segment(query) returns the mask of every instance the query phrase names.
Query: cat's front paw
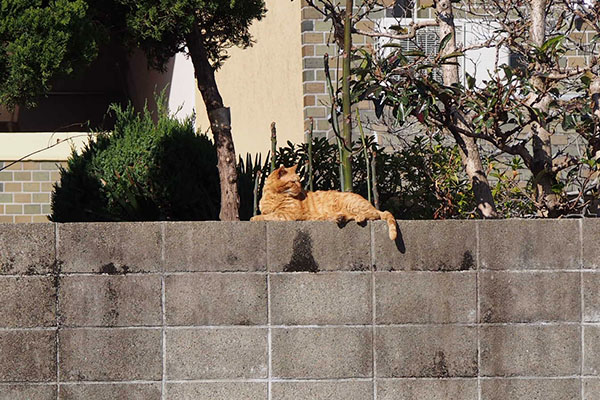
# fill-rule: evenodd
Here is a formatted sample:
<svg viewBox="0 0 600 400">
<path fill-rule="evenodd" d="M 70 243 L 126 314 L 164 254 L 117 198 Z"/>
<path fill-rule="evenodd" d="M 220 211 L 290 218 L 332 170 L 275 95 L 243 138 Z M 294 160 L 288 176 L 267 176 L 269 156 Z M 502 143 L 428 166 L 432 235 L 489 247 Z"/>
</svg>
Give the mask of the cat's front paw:
<svg viewBox="0 0 600 400">
<path fill-rule="evenodd" d="M 338 226 L 339 228 L 344 227 L 347 223 L 348 221 L 344 215 L 337 215 L 334 220 Z"/>
<path fill-rule="evenodd" d="M 260 221 L 264 220 L 264 217 L 261 215 L 257 215 L 252 217 L 251 216 L 250 221 Z"/>
</svg>

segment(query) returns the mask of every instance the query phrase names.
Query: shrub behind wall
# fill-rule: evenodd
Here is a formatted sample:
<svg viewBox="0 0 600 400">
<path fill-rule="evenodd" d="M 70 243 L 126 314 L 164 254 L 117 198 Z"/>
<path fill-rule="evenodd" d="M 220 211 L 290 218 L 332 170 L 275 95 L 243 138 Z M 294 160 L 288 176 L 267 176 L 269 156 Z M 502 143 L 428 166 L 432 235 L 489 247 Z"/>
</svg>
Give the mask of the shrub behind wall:
<svg viewBox="0 0 600 400">
<path fill-rule="evenodd" d="M 111 134 L 101 133 L 89 142 L 81 154 L 73 153 L 68 161 L 67 168 L 61 169 L 61 179 L 55 186 L 52 196 L 52 220 L 58 222 L 96 221 L 177 220 L 217 220 L 220 207 L 220 192 L 216 153 L 214 146 L 207 136 L 196 134 L 192 117 L 181 121 L 169 115 L 164 103 L 158 100 L 159 108 L 155 117 L 146 109 L 141 113 L 136 113 L 131 105 L 124 108 L 115 104 L 108 110 L 116 115 L 115 130 Z"/>
</svg>

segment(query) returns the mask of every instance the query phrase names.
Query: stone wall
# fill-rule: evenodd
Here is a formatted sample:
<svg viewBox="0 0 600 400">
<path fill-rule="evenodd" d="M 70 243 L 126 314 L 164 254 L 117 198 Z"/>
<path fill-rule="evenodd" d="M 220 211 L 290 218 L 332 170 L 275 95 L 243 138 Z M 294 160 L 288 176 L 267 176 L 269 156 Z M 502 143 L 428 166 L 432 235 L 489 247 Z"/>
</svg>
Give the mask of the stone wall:
<svg viewBox="0 0 600 400">
<path fill-rule="evenodd" d="M 426 400 L 449 399 L 472 400 L 596 400 L 600 398 L 600 220 L 581 220 L 431 221 L 399 221 L 400 237 L 394 244 L 387 237 L 386 225 L 378 222 L 362 227 L 352 223 L 341 229 L 332 223 L 234 223 L 0 224 L 0 399 L 123 399 L 156 400 L 161 399 Z"/>
<path fill-rule="evenodd" d="M 60 179 L 58 165 L 65 165 L 67 162 L 56 162 L 23 161 L 12 164 L 0 172 L 0 223 L 15 223 L 48 222 L 48 216 L 51 212 L 50 203 L 54 183 Z M 0 168 L 13 163 L 8 161 L 0 162 Z"/>
</svg>

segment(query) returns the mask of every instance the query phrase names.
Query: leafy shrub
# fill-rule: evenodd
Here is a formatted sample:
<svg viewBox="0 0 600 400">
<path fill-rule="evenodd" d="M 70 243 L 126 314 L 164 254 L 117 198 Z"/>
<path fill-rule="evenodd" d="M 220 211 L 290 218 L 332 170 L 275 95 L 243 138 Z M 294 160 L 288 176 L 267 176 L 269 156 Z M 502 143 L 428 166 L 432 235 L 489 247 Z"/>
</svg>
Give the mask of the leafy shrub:
<svg viewBox="0 0 600 400">
<path fill-rule="evenodd" d="M 461 160 L 457 148 L 443 145 L 441 136 L 417 136 L 399 152 L 389 153 L 380 148 L 372 139 L 367 140 L 367 147 L 376 153 L 376 179 L 381 209 L 391 211 L 398 219 L 423 219 L 464 218 L 474 216 L 475 203 L 468 179 L 462 172 Z M 313 190 L 339 190 L 339 153 L 337 145 L 323 138 L 315 138 L 312 145 L 313 155 Z M 276 153 L 276 165 L 290 166 L 299 163 L 298 172 L 302 180 L 303 187 L 308 188 L 308 145 L 288 142 L 286 146 L 280 147 Z M 366 164 L 360 143 L 355 143 L 352 160 L 354 192 L 358 193 L 367 198 L 367 183 Z M 240 195 L 248 199 L 252 198 L 251 193 L 257 171 L 261 171 L 262 177 L 259 182 L 259 198 L 264 184 L 264 177 L 270 173 L 270 157 L 261 165 L 260 158 L 249 164 L 247 159 L 245 164 L 253 167 L 244 169 L 248 175 L 245 191 L 240 190 Z M 243 205 L 244 213 L 240 212 L 247 220 L 252 214 L 252 203 L 248 201 Z"/>
<path fill-rule="evenodd" d="M 220 208 L 220 191 L 216 152 L 213 144 L 207 136 L 195 134 L 192 118 L 180 121 L 169 116 L 163 101 L 157 101 L 159 108 L 154 120 L 148 109 L 137 114 L 130 105 L 125 108 L 113 104 L 110 109 L 116 120 L 113 134 L 100 133 L 90 140 L 81 154 L 73 153 L 66 168 L 61 169 L 61 181 L 54 186 L 51 220 L 59 222 L 93 221 L 180 220 L 217 220 Z M 367 147 L 376 154 L 377 187 L 382 210 L 391 210 L 397 218 L 407 219 L 455 218 L 472 216 L 475 205 L 468 180 L 463 173 L 457 148 L 442 145 L 440 136 L 420 136 L 411 141 L 401 151 L 389 153 L 380 148 L 372 139 L 367 140 Z M 270 171 L 270 154 L 266 157 L 246 155 L 238 161 L 238 188 L 240 196 L 240 218 L 247 221 L 254 213 L 254 188 L 257 183 L 258 201 L 266 178 Z M 339 190 L 339 153 L 337 145 L 323 138 L 313 140 L 313 184 L 315 190 Z M 308 145 L 288 143 L 276 151 L 276 165 L 300 165 L 299 171 L 304 187 L 308 188 Z M 367 179 L 365 159 L 359 143 L 355 143 L 353 159 L 353 190 L 367 198 Z"/>
<path fill-rule="evenodd" d="M 180 121 L 170 116 L 162 99 L 154 121 L 151 113 L 146 109 L 141 113 L 136 113 L 131 105 L 124 108 L 114 104 L 110 109 L 117 119 L 112 134 L 100 133 L 88 143 L 81 154 L 73 153 L 68 161 L 67 168 L 61 170 L 61 181 L 55 185 L 52 197 L 52 220 L 57 222 L 78 221 L 189 220 L 217 220 L 220 207 L 220 192 L 216 152 L 213 144 L 206 136 L 195 134 L 192 118 Z"/>
</svg>

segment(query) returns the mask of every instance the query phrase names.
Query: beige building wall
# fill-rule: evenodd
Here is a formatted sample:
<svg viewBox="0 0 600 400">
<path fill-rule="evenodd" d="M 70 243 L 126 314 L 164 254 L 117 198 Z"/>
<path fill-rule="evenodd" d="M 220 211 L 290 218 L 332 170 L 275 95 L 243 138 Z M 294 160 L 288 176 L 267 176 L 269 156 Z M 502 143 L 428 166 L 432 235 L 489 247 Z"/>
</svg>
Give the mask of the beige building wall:
<svg viewBox="0 0 600 400">
<path fill-rule="evenodd" d="M 232 132 L 237 154 L 267 152 L 270 148 L 270 125 L 274 120 L 277 124 L 278 142 L 283 145 L 289 140 L 296 143 L 304 141 L 302 69 L 301 1 L 267 0 L 266 5 L 268 10 L 265 18 L 252 26 L 251 31 L 256 42 L 252 47 L 244 50 L 237 48 L 230 49 L 231 56 L 217 73 L 217 81 L 225 106 L 231 108 L 232 124 Z M 205 132 L 210 127 L 201 95 L 196 92 L 197 128 Z"/>
</svg>

